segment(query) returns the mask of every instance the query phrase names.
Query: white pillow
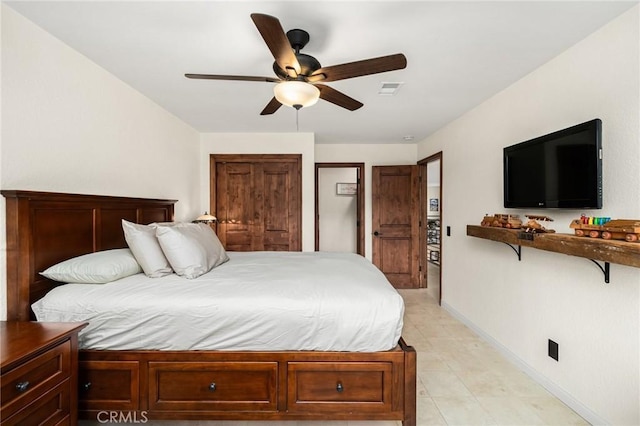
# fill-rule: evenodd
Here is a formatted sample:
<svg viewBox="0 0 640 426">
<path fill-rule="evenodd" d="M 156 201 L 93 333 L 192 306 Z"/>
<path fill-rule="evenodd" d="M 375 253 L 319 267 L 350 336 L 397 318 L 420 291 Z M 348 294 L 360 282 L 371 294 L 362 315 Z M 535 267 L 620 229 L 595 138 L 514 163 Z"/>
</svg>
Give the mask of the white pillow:
<svg viewBox="0 0 640 426">
<path fill-rule="evenodd" d="M 129 249 L 115 249 L 91 253 L 70 259 L 59 263 L 48 268 L 40 274 L 50 279 L 61 282 L 70 283 L 86 283 L 99 284 L 113 281 L 142 272 L 142 270 L 140 266 Z"/>
<path fill-rule="evenodd" d="M 174 271 L 180 276 L 190 279 L 196 278 L 230 259 L 229 258 L 221 243 L 209 225 L 200 223 L 196 224 L 190 223 L 179 223 L 172 226 L 157 226 L 156 231 L 156 236 L 165 255 Z"/>
<path fill-rule="evenodd" d="M 152 225 L 141 225 L 130 222 L 123 219 L 122 224 L 125 239 L 131 251 L 146 275 L 152 278 L 156 278 L 171 274 L 173 271 L 159 244 L 156 234 L 156 226 Z"/>
</svg>

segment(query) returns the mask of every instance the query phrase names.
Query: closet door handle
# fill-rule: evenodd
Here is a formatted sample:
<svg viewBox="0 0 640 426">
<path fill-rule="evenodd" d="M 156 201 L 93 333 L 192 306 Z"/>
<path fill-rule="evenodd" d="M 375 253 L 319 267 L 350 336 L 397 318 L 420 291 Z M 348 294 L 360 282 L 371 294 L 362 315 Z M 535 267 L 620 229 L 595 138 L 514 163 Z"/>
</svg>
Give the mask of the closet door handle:
<svg viewBox="0 0 640 426">
<path fill-rule="evenodd" d="M 373 234 L 374 236 L 378 236 L 381 234 L 377 231 L 374 231 Z"/>
</svg>

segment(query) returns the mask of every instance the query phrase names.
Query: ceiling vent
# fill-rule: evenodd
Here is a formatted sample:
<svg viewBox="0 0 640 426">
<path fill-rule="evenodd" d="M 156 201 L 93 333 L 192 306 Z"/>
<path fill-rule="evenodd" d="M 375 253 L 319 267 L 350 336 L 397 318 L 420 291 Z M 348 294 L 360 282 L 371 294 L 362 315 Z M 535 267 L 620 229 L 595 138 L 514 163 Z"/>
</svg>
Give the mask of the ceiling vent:
<svg viewBox="0 0 640 426">
<path fill-rule="evenodd" d="M 401 82 L 382 82 L 381 86 L 378 92 L 379 95 L 391 96 L 396 94 L 403 83 Z"/>
</svg>

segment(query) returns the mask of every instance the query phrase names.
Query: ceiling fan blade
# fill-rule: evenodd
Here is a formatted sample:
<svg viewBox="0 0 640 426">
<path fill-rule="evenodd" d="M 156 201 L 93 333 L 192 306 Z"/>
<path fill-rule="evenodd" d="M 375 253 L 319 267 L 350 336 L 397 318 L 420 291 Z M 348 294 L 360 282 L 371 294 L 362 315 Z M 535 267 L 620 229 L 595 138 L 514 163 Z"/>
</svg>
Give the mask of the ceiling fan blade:
<svg viewBox="0 0 640 426">
<path fill-rule="evenodd" d="M 272 99 L 266 106 L 260 114 L 261 115 L 269 115 L 275 113 L 282 105 L 274 96 Z"/>
<path fill-rule="evenodd" d="M 255 13 L 250 16 L 275 59 L 276 62 L 281 69 L 286 71 L 290 76 L 295 78 L 302 70 L 289 41 L 278 19 L 269 15 Z"/>
<path fill-rule="evenodd" d="M 199 79 L 222 80 L 246 81 L 267 82 L 280 82 L 280 79 L 270 77 L 250 76 L 223 75 L 200 74 L 185 74 L 185 77 L 193 79 Z"/>
<path fill-rule="evenodd" d="M 391 71 L 405 68 L 407 64 L 406 58 L 403 54 L 396 54 L 359 61 L 321 68 L 312 74 L 310 78 L 321 73 L 325 75 L 323 81 L 327 82 L 340 80 Z"/>
<path fill-rule="evenodd" d="M 320 98 L 324 100 L 334 104 L 352 111 L 357 110 L 364 105 L 360 102 L 329 86 L 321 84 L 314 85 L 320 90 Z"/>
</svg>

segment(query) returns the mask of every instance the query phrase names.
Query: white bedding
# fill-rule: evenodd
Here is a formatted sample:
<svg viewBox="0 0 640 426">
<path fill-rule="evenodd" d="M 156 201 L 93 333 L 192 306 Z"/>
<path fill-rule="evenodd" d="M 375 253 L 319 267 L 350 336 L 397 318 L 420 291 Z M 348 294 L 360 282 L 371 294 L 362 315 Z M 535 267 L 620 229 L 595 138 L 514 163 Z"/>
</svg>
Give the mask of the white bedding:
<svg viewBox="0 0 640 426">
<path fill-rule="evenodd" d="M 402 298 L 377 268 L 361 256 L 347 253 L 301 252 L 229 252 L 230 261 L 195 279 L 188 280 L 173 274 L 158 279 L 139 274 L 105 284 L 68 284 L 57 287 L 31 306 L 39 322 L 89 322 L 89 326 L 80 332 L 80 348 L 108 350 L 286 350 L 348 351 L 364 352 L 388 350 L 396 346 L 402 331 L 404 306 Z"/>
</svg>

